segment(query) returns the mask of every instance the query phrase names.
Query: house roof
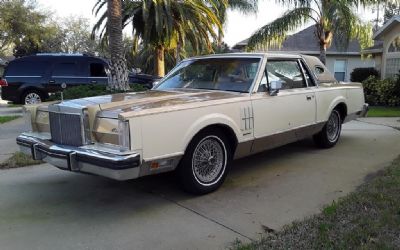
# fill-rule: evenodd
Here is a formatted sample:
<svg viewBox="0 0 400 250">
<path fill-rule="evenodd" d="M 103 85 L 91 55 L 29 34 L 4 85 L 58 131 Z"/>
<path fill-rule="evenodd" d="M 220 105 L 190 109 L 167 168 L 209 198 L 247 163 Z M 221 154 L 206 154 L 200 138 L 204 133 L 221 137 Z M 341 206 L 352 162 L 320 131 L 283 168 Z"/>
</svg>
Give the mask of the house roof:
<svg viewBox="0 0 400 250">
<path fill-rule="evenodd" d="M 389 30 L 399 23 L 400 23 L 400 15 L 395 15 L 397 16 L 394 16 L 390 19 L 376 32 L 375 33 L 373 37 L 374 40 L 378 40 L 382 39 L 382 36 Z"/>
<path fill-rule="evenodd" d="M 379 54 L 383 52 L 383 41 L 377 40 L 375 40 L 374 43 L 374 45 L 370 47 L 366 48 L 362 51 L 362 53 L 375 54 Z"/>
<path fill-rule="evenodd" d="M 307 54 L 319 54 L 320 50 L 318 42 L 315 36 L 315 27 L 316 26 L 312 25 L 292 35 L 287 36 L 286 40 L 282 43 L 281 47 L 272 47 L 267 50 L 269 51 L 294 52 L 298 53 Z M 351 55 L 360 55 L 361 47 L 357 40 L 352 40 L 349 44 L 347 48 L 341 48 L 337 46 L 338 40 L 335 36 L 331 46 L 327 50 L 327 54 L 337 54 L 344 55 L 342 54 Z M 236 44 L 233 48 L 238 49 L 247 45 L 248 43 L 248 38 Z"/>
</svg>

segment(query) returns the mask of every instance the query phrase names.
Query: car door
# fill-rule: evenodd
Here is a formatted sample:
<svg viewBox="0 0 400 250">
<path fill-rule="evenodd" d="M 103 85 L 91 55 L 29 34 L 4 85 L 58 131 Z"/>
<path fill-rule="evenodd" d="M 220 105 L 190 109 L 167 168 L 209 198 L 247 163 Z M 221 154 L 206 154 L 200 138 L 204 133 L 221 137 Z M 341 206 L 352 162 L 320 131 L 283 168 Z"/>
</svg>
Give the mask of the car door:
<svg viewBox="0 0 400 250">
<path fill-rule="evenodd" d="M 254 152 L 258 152 L 292 142 L 302 138 L 308 132 L 304 130 L 315 124 L 316 114 L 315 89 L 312 84 L 309 72 L 305 71 L 301 61 L 297 59 L 282 59 L 272 60 L 268 59 L 265 71 L 259 89 L 258 93 L 252 95 L 252 101 L 254 116 L 254 135 L 255 139 L 252 150 Z M 281 83 L 282 87 L 278 93 L 270 94 L 269 87 L 272 81 L 277 81 Z"/>
<path fill-rule="evenodd" d="M 61 61 L 56 61 L 53 65 L 52 73 L 49 79 L 49 83 L 53 85 L 57 90 L 61 90 L 62 84 L 66 84 L 68 88 L 69 87 L 77 86 L 88 83 L 88 77 L 84 73 L 82 69 L 81 62 L 77 60 L 59 60 Z"/>
</svg>

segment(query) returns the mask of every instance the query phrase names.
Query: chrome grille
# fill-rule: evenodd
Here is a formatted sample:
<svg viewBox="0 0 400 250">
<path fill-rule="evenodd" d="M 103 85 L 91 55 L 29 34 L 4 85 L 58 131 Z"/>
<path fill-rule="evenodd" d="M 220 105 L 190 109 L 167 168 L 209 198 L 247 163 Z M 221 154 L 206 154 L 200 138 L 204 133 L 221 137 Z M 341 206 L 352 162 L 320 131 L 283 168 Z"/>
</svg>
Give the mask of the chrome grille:
<svg viewBox="0 0 400 250">
<path fill-rule="evenodd" d="M 68 114 L 53 112 L 49 112 L 49 116 L 51 137 L 53 142 L 58 144 L 74 146 L 83 146 L 83 136 L 81 116 L 78 114 Z"/>
</svg>

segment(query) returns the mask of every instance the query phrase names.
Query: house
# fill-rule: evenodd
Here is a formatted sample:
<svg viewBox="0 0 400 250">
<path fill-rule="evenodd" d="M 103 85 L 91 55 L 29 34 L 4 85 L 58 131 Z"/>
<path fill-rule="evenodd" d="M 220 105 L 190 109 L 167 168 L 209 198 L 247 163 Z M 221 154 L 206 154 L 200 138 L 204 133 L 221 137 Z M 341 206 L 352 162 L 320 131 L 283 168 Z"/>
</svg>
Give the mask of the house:
<svg viewBox="0 0 400 250">
<path fill-rule="evenodd" d="M 375 42 L 374 46 L 366 49 L 363 52 L 371 55 L 375 61 L 375 66 L 377 70 L 381 72 L 381 79 L 385 78 L 392 77 L 396 74 L 398 74 L 400 69 L 400 15 L 397 15 L 388 20 L 382 27 L 375 32 L 373 38 Z"/>
<path fill-rule="evenodd" d="M 334 74 L 337 80 L 342 81 L 350 81 L 350 75 L 354 68 L 367 67 L 375 67 L 375 60 L 366 58 L 364 59 L 361 58 L 361 48 L 359 43 L 356 39 L 350 42 L 347 48 L 341 48 L 337 46 L 337 37 L 334 37 L 331 47 L 327 49 L 327 58 L 326 65 L 330 71 Z M 313 25 L 307 28 L 306 28 L 295 34 L 288 36 L 280 47 L 275 47 L 267 49 L 270 52 L 277 52 L 298 53 L 315 56 L 320 56 L 320 50 L 318 42 L 315 36 L 315 26 Z M 234 45 L 233 50 L 242 51 L 246 48 L 248 39 L 247 39 Z"/>
</svg>

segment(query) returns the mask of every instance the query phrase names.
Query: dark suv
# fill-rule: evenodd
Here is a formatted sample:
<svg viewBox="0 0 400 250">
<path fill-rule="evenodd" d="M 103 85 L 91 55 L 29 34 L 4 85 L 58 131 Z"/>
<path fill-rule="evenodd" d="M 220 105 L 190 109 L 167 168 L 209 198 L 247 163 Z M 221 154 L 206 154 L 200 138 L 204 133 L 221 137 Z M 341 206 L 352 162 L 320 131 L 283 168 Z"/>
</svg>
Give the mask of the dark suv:
<svg viewBox="0 0 400 250">
<path fill-rule="evenodd" d="M 75 54 L 39 54 L 32 56 L 28 56 L 16 59 L 10 62 L 5 69 L 3 78 L 0 82 L 2 99 L 18 103 L 29 104 L 41 102 L 48 98 L 49 94 L 63 90 L 61 86 L 64 82 L 69 87 L 85 84 L 107 84 L 108 80 L 107 74 L 108 64 L 104 59 L 91 56 Z"/>
</svg>

